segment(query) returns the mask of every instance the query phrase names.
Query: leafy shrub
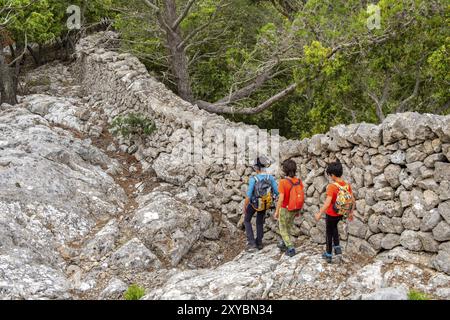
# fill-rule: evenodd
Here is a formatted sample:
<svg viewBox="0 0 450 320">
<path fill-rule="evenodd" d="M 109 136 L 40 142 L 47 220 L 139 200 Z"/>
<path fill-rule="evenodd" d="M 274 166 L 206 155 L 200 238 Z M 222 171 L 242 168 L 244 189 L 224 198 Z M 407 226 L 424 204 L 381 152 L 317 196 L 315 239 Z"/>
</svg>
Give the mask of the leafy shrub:
<svg viewBox="0 0 450 320">
<path fill-rule="evenodd" d="M 125 301 L 126 300 L 138 300 L 144 296 L 145 294 L 145 289 L 135 284 L 133 284 L 128 288 L 124 294 Z"/>
<path fill-rule="evenodd" d="M 124 116 L 118 116 L 112 121 L 111 128 L 112 133 L 116 135 L 118 134 L 125 138 L 132 136 L 136 136 L 149 135 L 156 130 L 156 126 L 153 120 L 147 118 L 142 115 L 138 114 L 131 113 Z"/>
<path fill-rule="evenodd" d="M 410 290 L 408 294 L 408 299 L 411 300 L 430 300 L 430 299 L 427 295 L 427 294 L 421 292 L 416 290 Z"/>
<path fill-rule="evenodd" d="M 26 82 L 26 86 L 29 87 L 42 86 L 47 85 L 47 86 L 51 85 L 51 79 L 47 76 L 43 76 L 45 77 L 31 79 Z"/>
</svg>

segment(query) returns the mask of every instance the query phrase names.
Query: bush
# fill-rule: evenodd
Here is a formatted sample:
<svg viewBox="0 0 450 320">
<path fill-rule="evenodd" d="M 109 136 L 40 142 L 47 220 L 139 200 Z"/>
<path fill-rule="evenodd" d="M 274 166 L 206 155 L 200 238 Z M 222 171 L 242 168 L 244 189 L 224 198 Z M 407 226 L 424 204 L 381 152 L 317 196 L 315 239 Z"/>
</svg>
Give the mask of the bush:
<svg viewBox="0 0 450 320">
<path fill-rule="evenodd" d="M 45 77 L 31 79 L 26 82 L 26 87 L 30 87 L 41 86 L 47 85 L 47 86 L 51 85 L 51 79 L 47 76 L 43 76 Z"/>
<path fill-rule="evenodd" d="M 430 299 L 427 295 L 427 294 L 420 292 L 416 290 L 410 290 L 408 294 L 408 299 L 411 300 L 430 300 Z"/>
<path fill-rule="evenodd" d="M 138 300 L 144 296 L 145 294 L 145 289 L 135 284 L 133 284 L 128 288 L 124 294 L 125 301 L 126 300 Z"/>
<path fill-rule="evenodd" d="M 118 134 L 127 139 L 130 136 L 135 136 L 149 135 L 156 130 L 156 126 L 153 120 L 147 118 L 143 116 L 138 114 L 131 113 L 124 116 L 118 116 L 112 121 L 111 128 L 112 133 L 116 135 Z"/>
</svg>

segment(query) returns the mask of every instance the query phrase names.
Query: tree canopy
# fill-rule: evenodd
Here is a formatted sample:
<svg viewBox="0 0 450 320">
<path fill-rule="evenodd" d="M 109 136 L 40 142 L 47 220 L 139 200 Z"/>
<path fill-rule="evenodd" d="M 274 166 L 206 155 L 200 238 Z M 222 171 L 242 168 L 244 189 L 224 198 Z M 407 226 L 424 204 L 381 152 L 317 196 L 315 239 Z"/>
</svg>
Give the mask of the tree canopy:
<svg viewBox="0 0 450 320">
<path fill-rule="evenodd" d="M 28 42 L 43 43 L 66 32 L 67 7 L 71 4 L 80 5 L 83 13 L 83 24 L 95 23 L 106 17 L 113 19 L 113 28 L 121 34 L 121 47 L 116 49 L 136 54 L 152 74 L 184 98 L 204 109 L 222 114 L 231 119 L 258 125 L 264 128 L 278 128 L 282 135 L 292 138 L 300 138 L 327 131 L 331 125 L 364 121 L 378 123 L 389 113 L 412 111 L 449 114 L 449 4 L 443 0 L 381 0 L 376 2 L 377 10 L 367 10 L 371 2 L 356 0 L 99 0 L 90 1 L 42 0 L 1 0 L 0 22 L 19 45 Z M 376 27 L 369 25 L 379 12 L 379 23 Z"/>
</svg>

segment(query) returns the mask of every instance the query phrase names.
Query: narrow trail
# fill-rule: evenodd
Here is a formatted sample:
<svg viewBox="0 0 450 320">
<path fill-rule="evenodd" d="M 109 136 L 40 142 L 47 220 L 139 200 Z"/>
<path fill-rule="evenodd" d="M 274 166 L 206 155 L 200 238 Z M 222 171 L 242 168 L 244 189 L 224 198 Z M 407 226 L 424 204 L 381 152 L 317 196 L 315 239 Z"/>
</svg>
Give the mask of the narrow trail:
<svg viewBox="0 0 450 320">
<path fill-rule="evenodd" d="M 70 132 L 77 138 L 83 140 L 89 139 L 95 147 L 99 149 L 111 159 L 116 160 L 120 165 L 120 169 L 113 173 L 109 173 L 114 180 L 125 192 L 127 201 L 120 216 L 115 218 L 118 222 L 119 236 L 115 244 L 116 249 L 126 243 L 135 236 L 128 224 L 139 206 L 136 200 L 137 196 L 147 194 L 165 184 L 158 179 L 152 170 L 143 171 L 141 163 L 131 154 L 121 151 L 116 139 L 108 130 L 107 125 L 97 138 L 69 127 L 58 124 L 53 125 Z M 205 257 L 203 253 L 205 249 L 205 241 L 198 242 L 183 258 L 178 267 L 182 270 L 216 267 L 232 260 L 245 250 L 246 243 L 244 233 L 236 230 L 230 231 L 222 221 L 223 217 L 220 212 L 211 212 L 215 224 L 221 226 L 218 240 L 211 240 L 206 242 L 206 249 L 210 243 L 219 248 L 220 256 L 217 260 L 212 257 Z M 76 252 L 80 252 L 83 247 L 102 230 L 111 219 L 97 221 L 96 226 L 84 237 L 66 245 Z M 71 292 L 78 299 L 97 299 L 101 291 L 107 286 L 109 278 L 100 276 L 100 280 L 94 289 L 85 293 Z M 78 258 L 74 261 L 67 255 L 68 264 L 75 263 L 85 274 L 99 267 L 99 262 L 90 261 L 89 257 Z M 148 283 L 148 279 L 136 278 L 130 275 L 129 280 L 134 283 L 145 283 L 149 286 L 156 287 L 164 283 L 164 277 L 152 279 L 152 284 Z M 170 261 L 163 255 L 157 253 L 158 259 L 163 263 L 162 268 L 171 269 Z M 113 253 L 111 252 L 103 257 L 100 262 L 105 260 Z M 106 171 L 106 167 L 101 168 Z"/>
</svg>

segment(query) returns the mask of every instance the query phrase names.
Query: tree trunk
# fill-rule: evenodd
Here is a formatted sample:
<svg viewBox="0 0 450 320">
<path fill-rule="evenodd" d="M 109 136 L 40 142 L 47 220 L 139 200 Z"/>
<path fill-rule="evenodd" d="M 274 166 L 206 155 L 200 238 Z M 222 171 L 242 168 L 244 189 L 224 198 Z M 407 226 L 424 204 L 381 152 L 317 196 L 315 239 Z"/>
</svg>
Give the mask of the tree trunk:
<svg viewBox="0 0 450 320">
<path fill-rule="evenodd" d="M 9 45 L 9 47 L 11 54 L 12 60 L 14 60 L 16 56 L 16 52 L 13 45 L 11 45 L 13 44 Z"/>
<path fill-rule="evenodd" d="M 163 26 L 166 31 L 167 44 L 171 57 L 170 61 L 172 73 L 173 73 L 177 87 L 178 95 L 185 100 L 192 102 L 194 101 L 191 88 L 190 78 L 188 70 L 188 61 L 184 46 L 179 46 L 183 41 L 179 25 L 174 29 L 171 28 L 172 24 L 177 20 L 176 4 L 175 0 L 166 0 L 164 3 L 165 11 L 164 13 L 165 17 L 159 19 L 165 19 L 167 25 Z"/>
<path fill-rule="evenodd" d="M 177 88 L 178 93 L 180 97 L 187 101 L 192 102 L 193 98 L 191 87 L 190 78 L 188 70 L 188 63 L 187 58 L 185 54 L 184 49 L 177 49 L 177 41 L 173 41 L 169 40 L 168 42 L 170 50 L 172 56 L 171 63 L 171 68 L 176 80 Z"/>
<path fill-rule="evenodd" d="M 36 67 L 39 67 L 41 64 L 40 54 L 41 52 L 41 45 L 38 46 L 38 50 L 37 52 L 33 50 L 33 49 L 30 44 L 29 46 L 28 44 L 27 48 L 30 53 L 32 57 Z"/>
<path fill-rule="evenodd" d="M 0 103 L 7 103 L 11 105 L 14 105 L 18 103 L 16 95 L 16 83 L 14 75 L 14 69 L 10 67 L 6 64 L 3 56 L 0 56 L 0 93 L 1 97 L 0 99 Z"/>
</svg>

